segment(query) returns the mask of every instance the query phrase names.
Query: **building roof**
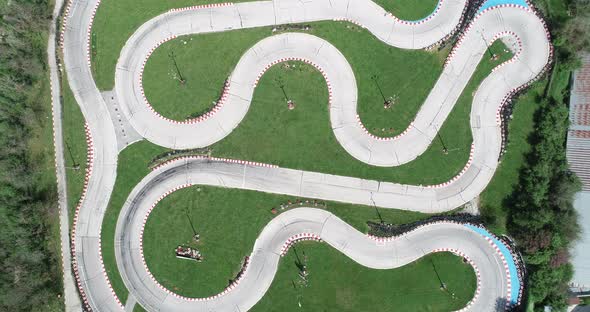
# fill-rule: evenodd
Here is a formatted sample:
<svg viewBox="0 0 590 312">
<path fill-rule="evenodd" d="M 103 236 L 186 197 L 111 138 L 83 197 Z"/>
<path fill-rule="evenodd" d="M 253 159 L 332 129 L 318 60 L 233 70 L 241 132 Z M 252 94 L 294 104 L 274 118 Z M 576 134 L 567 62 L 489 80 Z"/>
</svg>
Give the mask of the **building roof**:
<svg viewBox="0 0 590 312">
<path fill-rule="evenodd" d="M 574 72 L 570 101 L 570 128 L 568 133 L 567 148 L 567 158 L 572 170 L 579 176 L 583 183 L 582 187 L 583 191 L 577 195 L 574 206 L 579 215 L 578 221 L 581 227 L 580 239 L 576 243 L 573 250 L 573 257 L 572 261 L 574 268 L 574 277 L 572 281 L 574 286 L 586 288 L 590 287 L 590 54 L 585 54 L 582 58 L 582 67 Z"/>
<path fill-rule="evenodd" d="M 570 101 L 570 129 L 568 133 L 567 148 L 567 157 L 572 170 L 579 176 L 582 181 L 584 191 L 590 191 L 590 54 L 585 54 L 582 58 L 582 67 L 574 72 L 573 82 Z"/>
<path fill-rule="evenodd" d="M 575 244 L 572 253 L 572 262 L 574 269 L 574 276 L 572 280 L 572 286 L 578 287 L 580 291 L 590 291 L 590 192 L 582 192 L 577 195 L 574 205 L 578 213 L 578 222 L 581 228 L 580 238 Z"/>
</svg>

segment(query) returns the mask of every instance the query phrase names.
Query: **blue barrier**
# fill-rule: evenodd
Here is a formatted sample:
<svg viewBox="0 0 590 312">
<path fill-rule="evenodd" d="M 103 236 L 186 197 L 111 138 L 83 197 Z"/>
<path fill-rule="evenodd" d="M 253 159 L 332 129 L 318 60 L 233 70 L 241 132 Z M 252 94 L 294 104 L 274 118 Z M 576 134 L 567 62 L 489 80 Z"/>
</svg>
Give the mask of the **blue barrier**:
<svg viewBox="0 0 590 312">
<path fill-rule="evenodd" d="M 528 8 L 529 7 L 528 3 L 524 0 L 488 0 L 484 2 L 484 3 L 479 9 L 477 13 L 479 13 L 482 11 L 491 7 L 506 4 L 512 4 L 517 5 Z"/>
<path fill-rule="evenodd" d="M 474 231 L 487 238 L 491 239 L 493 243 L 497 246 L 504 257 L 506 261 L 510 273 L 511 287 L 511 298 L 510 303 L 514 305 L 518 303 L 519 292 L 521 284 L 519 279 L 516 265 L 512 255 L 504 243 L 496 238 L 496 237 L 484 229 L 476 226 L 470 225 L 464 225 Z"/>
</svg>

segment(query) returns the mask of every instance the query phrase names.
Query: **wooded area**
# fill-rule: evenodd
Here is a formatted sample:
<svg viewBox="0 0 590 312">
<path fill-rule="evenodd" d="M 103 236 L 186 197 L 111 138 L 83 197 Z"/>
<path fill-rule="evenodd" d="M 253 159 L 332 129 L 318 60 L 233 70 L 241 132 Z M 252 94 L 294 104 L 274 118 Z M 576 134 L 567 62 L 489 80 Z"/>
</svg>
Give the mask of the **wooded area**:
<svg viewBox="0 0 590 312">
<path fill-rule="evenodd" d="M 47 32 L 51 20 L 49 4 L 46 0 L 0 0 L 0 196 L 0 311 L 63 311 L 62 280 L 55 230 L 58 218 L 56 199 L 55 176 L 52 152 L 49 84 L 46 63 Z"/>
<path fill-rule="evenodd" d="M 573 206 L 574 195 L 580 190 L 580 184 L 576 176 L 570 170 L 567 162 L 565 146 L 568 127 L 569 79 L 571 72 L 578 64 L 578 52 L 590 50 L 590 0 L 540 0 L 535 3 L 545 15 L 552 34 L 555 51 L 555 58 L 552 70 L 545 82 L 545 92 L 538 100 L 540 106 L 535 117 L 535 130 L 530 140 L 532 148 L 521 171 L 519 185 L 505 202 L 509 213 L 508 231 L 517 241 L 524 256 L 528 272 L 528 292 L 530 307 L 537 311 L 543 311 L 544 306 L 552 306 L 555 311 L 562 311 L 567 307 L 568 285 L 574 271 L 569 261 L 569 250 L 578 235 L 579 229 L 576 212 Z"/>
<path fill-rule="evenodd" d="M 577 236 L 578 228 L 573 202 L 574 195 L 579 189 L 579 183 L 576 176 L 569 170 L 565 154 L 565 140 L 567 132 L 568 110 L 564 104 L 551 99 L 541 101 L 541 107 L 536 116 L 536 131 L 532 140 L 533 150 L 528 157 L 528 161 L 521 173 L 519 186 L 515 190 L 512 196 L 507 200 L 511 218 L 508 229 L 517 241 L 524 256 L 529 274 L 528 286 L 531 303 L 535 303 L 536 310 L 542 310 L 543 306 L 550 305 L 557 309 L 566 308 L 567 284 L 572 276 L 572 268 L 569 259 L 568 249 Z"/>
</svg>

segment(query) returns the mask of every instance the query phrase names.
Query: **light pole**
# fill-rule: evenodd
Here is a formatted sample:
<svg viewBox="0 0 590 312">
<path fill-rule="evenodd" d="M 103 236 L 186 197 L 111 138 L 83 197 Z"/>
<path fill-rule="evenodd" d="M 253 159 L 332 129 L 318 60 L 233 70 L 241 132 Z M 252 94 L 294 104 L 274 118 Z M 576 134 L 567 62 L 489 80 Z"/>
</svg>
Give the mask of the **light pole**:
<svg viewBox="0 0 590 312">
<path fill-rule="evenodd" d="M 296 257 L 296 266 L 301 270 L 303 266 L 303 263 L 302 263 L 296 248 L 297 247 L 293 246 L 293 250 Z"/>
<path fill-rule="evenodd" d="M 372 75 L 371 78 L 374 82 L 376 85 L 379 92 L 382 97 L 384 105 L 386 108 L 390 106 L 391 105 L 391 101 L 386 99 L 386 98 L 378 82 L 378 76 L 376 75 Z"/>
<path fill-rule="evenodd" d="M 193 238 L 196 240 L 198 240 L 198 234 L 195 228 L 190 215 L 189 212 L 189 207 L 185 208 L 185 213 L 190 226 L 193 232 Z M 195 200 L 194 195 L 191 198 L 191 202 L 190 207 L 191 213 L 192 215 L 192 208 L 193 210 Z"/>
<path fill-rule="evenodd" d="M 440 132 L 436 125 L 434 125 L 436 132 L 436 134 L 443 147 L 443 150 L 442 150 L 445 155 L 448 154 L 448 150 L 441 136 L 440 137 Z"/>
<path fill-rule="evenodd" d="M 66 146 L 68 150 L 69 155 L 72 161 L 73 168 L 76 170 L 78 170 L 79 169 L 79 165 L 75 160 L 72 153 L 71 148 L 66 140 Z"/>
<path fill-rule="evenodd" d="M 293 110 L 295 108 L 295 104 L 288 96 L 285 90 L 285 86 L 283 80 L 281 76 L 277 77 L 275 80 L 276 84 L 277 83 L 283 94 L 289 110 Z"/>
<path fill-rule="evenodd" d="M 446 284 L 443 282 L 438 272 L 432 259 L 430 259 L 431 264 L 434 270 L 435 274 L 436 275 L 440 285 L 441 290 L 447 290 Z"/>
<path fill-rule="evenodd" d="M 494 57 L 493 53 L 491 51 L 486 39 L 485 38 L 483 34 L 483 33 L 480 32 L 481 37 L 484 42 L 485 46 L 486 44 L 486 49 L 490 55 L 490 58 L 493 59 Z"/>
<path fill-rule="evenodd" d="M 168 55 L 169 57 L 172 61 L 174 65 L 179 78 L 180 83 L 183 84 L 186 82 L 186 81 L 182 75 L 178 66 L 176 59 L 176 57 L 173 51 L 171 51 Z"/>
<path fill-rule="evenodd" d="M 382 225 L 383 223 L 384 225 L 384 221 L 381 214 L 380 213 L 378 208 L 373 198 L 371 196 L 371 201 L 374 208 L 379 219 Z"/>
<path fill-rule="evenodd" d="M 275 81 L 278 85 L 282 92 L 286 101 L 289 102 L 289 98 L 286 93 L 285 89 L 284 82 L 281 76 L 280 76 L 276 78 Z"/>
</svg>

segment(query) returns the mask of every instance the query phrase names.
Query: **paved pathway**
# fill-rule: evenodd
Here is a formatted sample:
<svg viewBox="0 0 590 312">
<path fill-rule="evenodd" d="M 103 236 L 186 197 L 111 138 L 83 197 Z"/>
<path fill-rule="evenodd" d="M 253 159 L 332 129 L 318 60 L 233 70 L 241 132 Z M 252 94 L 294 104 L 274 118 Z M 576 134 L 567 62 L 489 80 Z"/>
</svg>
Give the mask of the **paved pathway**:
<svg viewBox="0 0 590 312">
<path fill-rule="evenodd" d="M 509 298 L 510 278 L 492 248 L 472 232 L 453 224 L 433 225 L 406 235 L 415 237 L 414 245 L 423 249 L 404 248 L 397 239 L 378 248 L 364 236 L 326 212 L 302 209 L 287 213 L 270 223 L 260 235 L 241 285 L 212 301 L 185 300 L 162 290 L 154 280 L 144 278 L 150 274 L 143 265 L 138 247 L 141 237 L 141 223 L 154 198 L 184 183 L 208 184 L 327 199 L 428 212 L 445 211 L 459 206 L 477 196 L 489 182 L 496 168 L 502 142 L 498 110 L 510 94 L 536 77 L 548 63 L 550 48 L 543 22 L 528 8 L 513 6 L 494 7 L 477 15 L 451 53 L 444 71 L 414 121 L 404 136 L 391 140 L 379 140 L 366 133 L 356 118 L 356 82 L 347 62 L 338 50 L 322 39 L 307 34 L 283 34 L 263 40 L 246 52 L 232 74 L 223 105 L 207 118 L 195 122 L 175 123 L 160 117 L 144 102 L 140 83 L 144 62 L 154 48 L 163 41 L 181 35 L 288 23 L 346 19 L 363 25 L 379 39 L 393 46 L 412 49 L 430 46 L 451 33 L 460 20 L 465 1 L 445 0 L 432 18 L 416 24 L 399 21 L 368 0 L 327 1 L 276 0 L 177 10 L 159 16 L 142 25 L 125 45 L 117 65 L 115 93 L 121 109 L 131 125 L 143 137 L 162 146 L 181 148 L 207 146 L 222 139 L 237 126 L 247 111 L 257 79 L 269 65 L 287 58 L 302 58 L 320 68 L 331 88 L 330 121 L 339 142 L 354 157 L 370 165 L 395 166 L 411 161 L 425 150 L 444 121 L 485 53 L 486 43 L 502 37 L 513 37 L 517 56 L 487 77 L 475 93 L 470 120 L 474 142 L 471 160 L 458 177 L 442 185 L 429 187 L 403 185 L 280 168 L 232 164 L 226 161 L 180 160 L 158 169 L 138 185 L 128 200 L 117 226 L 117 262 L 129 290 L 142 305 L 155 309 L 172 310 L 191 309 L 224 311 L 249 308 L 262 297 L 276 271 L 278 246 L 287 235 L 304 231 L 319 237 L 352 258 L 369 267 L 394 268 L 441 248 L 451 248 L 468 256 L 480 271 L 481 293 L 469 307 L 476 311 L 502 309 Z M 100 250 L 100 228 L 116 176 L 117 153 L 122 144 L 117 139 L 115 120 L 93 81 L 89 65 L 88 35 L 98 0 L 73 1 L 70 6 L 64 44 L 64 53 L 70 85 L 86 119 L 92 138 L 92 170 L 77 218 L 74 247 L 76 271 L 85 303 L 95 310 L 114 311 L 122 309 L 104 272 Z M 334 220 L 334 227 L 326 227 L 325 220 Z M 257 272 L 258 280 L 250 272 Z"/>
<path fill-rule="evenodd" d="M 60 233 L 62 265 L 63 272 L 64 298 L 65 308 L 67 312 L 81 311 L 82 308 L 77 289 L 72 272 L 70 246 L 70 221 L 67 197 L 66 170 L 65 166 L 63 140 L 62 113 L 62 108 L 60 88 L 60 83 L 56 53 L 56 26 L 63 4 L 63 0 L 58 0 L 54 2 L 53 18 L 50 26 L 47 51 L 50 74 L 53 128 L 55 160 L 57 183 L 58 201 L 60 216 Z"/>
</svg>

